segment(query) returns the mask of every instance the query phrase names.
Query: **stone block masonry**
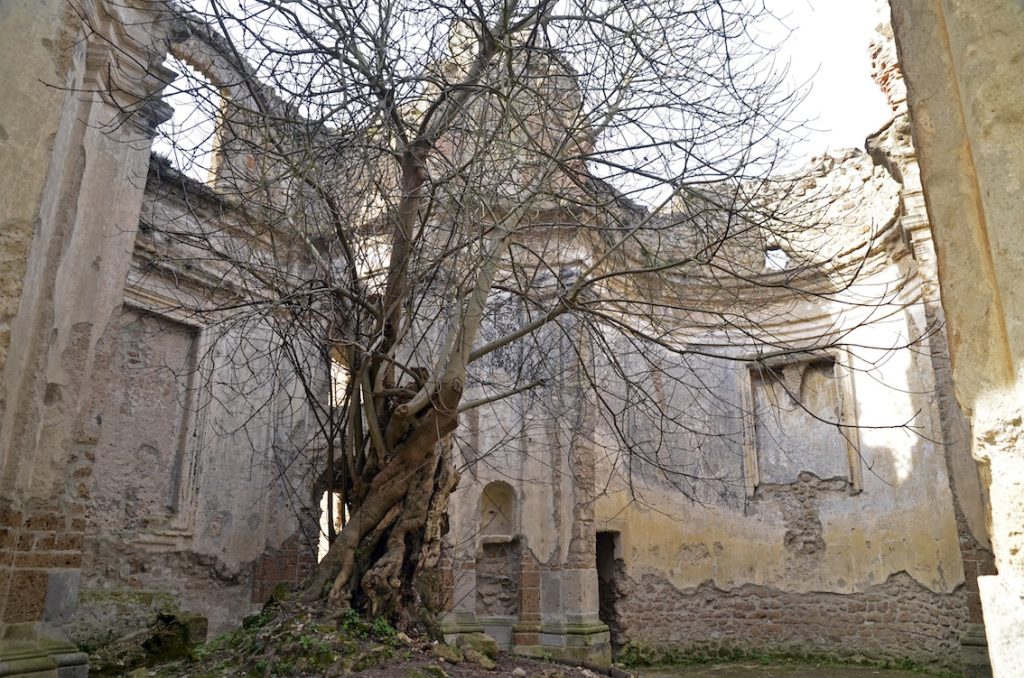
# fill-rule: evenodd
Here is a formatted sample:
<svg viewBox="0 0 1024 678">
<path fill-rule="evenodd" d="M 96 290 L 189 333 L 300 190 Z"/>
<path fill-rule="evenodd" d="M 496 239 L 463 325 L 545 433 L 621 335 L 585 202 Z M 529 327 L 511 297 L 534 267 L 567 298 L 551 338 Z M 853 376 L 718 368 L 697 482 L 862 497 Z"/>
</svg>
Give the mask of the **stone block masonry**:
<svg viewBox="0 0 1024 678">
<path fill-rule="evenodd" d="M 10 624 L 40 620 L 59 621 L 70 613 L 78 583 L 78 571 L 82 556 L 82 524 L 77 532 L 72 529 L 75 519 L 56 508 L 48 506 L 20 511 L 7 505 L 0 507 L 0 592 L 4 593 L 0 600 L 5 600 L 2 617 Z"/>
<path fill-rule="evenodd" d="M 621 639 L 657 650 L 711 654 L 736 651 L 755 654 L 803 654 L 846 660 L 900 661 L 904 659 L 941 669 L 958 670 L 960 666 L 960 635 L 968 623 L 963 587 L 950 594 L 933 593 L 904 573 L 894 574 L 885 582 L 859 593 L 791 592 L 748 584 L 727 591 L 708 583 L 681 591 L 657 575 L 644 575 L 638 581 L 623 579 L 616 608 Z"/>
<path fill-rule="evenodd" d="M 50 634 L 49 628 L 67 621 L 74 612 L 80 584 L 84 524 L 79 505 L 62 506 L 57 502 L 32 502 L 20 509 L 0 500 L 0 621 L 0 676 L 21 674 L 52 675 L 68 678 L 85 675 L 85 656 L 58 634 Z"/>
<path fill-rule="evenodd" d="M 68 465 L 65 471 L 66 495 L 50 500 L 35 499 L 18 506 L 6 500 L 0 500 L 0 617 L 8 624 L 33 623 L 40 620 L 53 625 L 65 624 L 73 613 L 80 585 L 86 523 L 86 504 L 90 498 L 91 453 L 76 445 L 68 458 Z"/>
</svg>

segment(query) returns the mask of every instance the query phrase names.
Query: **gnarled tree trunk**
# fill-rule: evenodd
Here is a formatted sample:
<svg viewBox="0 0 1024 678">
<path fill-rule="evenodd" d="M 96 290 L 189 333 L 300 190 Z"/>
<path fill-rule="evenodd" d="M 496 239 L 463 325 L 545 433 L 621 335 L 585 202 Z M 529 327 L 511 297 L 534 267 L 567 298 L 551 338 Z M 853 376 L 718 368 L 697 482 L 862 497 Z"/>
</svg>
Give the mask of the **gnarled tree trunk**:
<svg viewBox="0 0 1024 678">
<path fill-rule="evenodd" d="M 351 514 L 318 568 L 305 593 L 307 601 L 326 597 L 328 606 L 337 609 L 359 608 L 374 616 L 396 617 L 400 627 L 430 626 L 442 603 L 431 583 L 440 555 L 442 539 L 446 531 L 448 498 L 457 485 L 458 477 L 450 462 L 450 445 L 447 438 L 457 425 L 457 408 L 461 395 L 461 383 L 446 388 L 411 422 L 395 424 L 402 419 L 392 408 L 388 433 L 401 426 L 410 428 L 378 470 L 369 472 L 361 501 L 350 501 Z"/>
</svg>

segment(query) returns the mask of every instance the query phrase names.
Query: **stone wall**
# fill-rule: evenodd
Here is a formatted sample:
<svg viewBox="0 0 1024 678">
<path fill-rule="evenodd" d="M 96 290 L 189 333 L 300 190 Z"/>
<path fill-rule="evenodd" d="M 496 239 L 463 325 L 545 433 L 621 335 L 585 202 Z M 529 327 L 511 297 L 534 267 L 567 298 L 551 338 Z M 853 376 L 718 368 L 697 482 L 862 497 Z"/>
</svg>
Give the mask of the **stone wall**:
<svg viewBox="0 0 1024 678">
<path fill-rule="evenodd" d="M 978 577 L 995 573 L 993 553 L 985 524 L 988 510 L 988 492 L 977 465 L 970 457 L 971 426 L 955 396 L 949 347 L 949 335 L 941 302 L 935 246 L 922 188 L 920 169 L 912 137 L 906 86 L 897 56 L 892 27 L 886 22 L 879 26 L 877 35 L 870 48 L 872 75 L 886 96 L 894 115 L 890 123 L 867 139 L 866 146 L 876 163 L 884 167 L 900 185 L 900 225 L 910 243 L 922 282 L 922 294 L 927 322 L 937 330 L 927 338 L 934 375 L 944 454 L 951 483 L 958 536 L 965 574 L 965 586 L 970 622 L 976 625 L 983 623 Z"/>
<path fill-rule="evenodd" d="M 8 3 L 1 25 L 4 58 L 0 60 L 0 75 L 7 92 L 0 111 L 0 173 L 4 178 L 4 210 L 0 220 L 0 371 L 5 366 L 11 341 L 12 325 L 15 321 L 28 269 L 30 252 L 39 217 L 37 210 L 44 193 L 50 161 L 46 145 L 37 143 L 36 130 L 44 129 L 52 135 L 62 123 L 62 110 L 67 104 L 68 93 L 37 86 L 40 78 L 55 84 L 73 80 L 75 74 L 69 71 L 72 61 L 60 53 L 76 30 L 69 6 L 59 2 L 39 3 Z"/>
<path fill-rule="evenodd" d="M 767 299 L 764 313 L 786 318 L 767 327 L 750 321 L 748 345 L 734 341 L 729 356 L 663 357 L 661 376 L 677 380 L 658 403 L 669 425 L 655 418 L 637 424 L 638 442 L 659 433 L 659 445 L 642 459 L 617 449 L 615 437 L 601 429 L 596 530 L 617 532 L 623 546 L 615 578 L 616 645 L 635 640 L 679 653 L 720 648 L 753 653 L 789 652 L 888 660 L 904 657 L 945 669 L 960 666 L 959 638 L 969 620 L 964 573 L 945 451 L 930 340 L 934 328 L 922 300 L 922 276 L 902 234 L 900 185 L 863 153 L 850 152 L 825 160 L 804 184 L 855 208 L 839 212 L 849 238 L 865 237 L 864 224 L 873 223 L 878 245 L 853 287 L 868 291 L 901 280 L 901 294 L 891 301 L 877 301 L 882 317 L 865 318 L 863 308 L 836 294 L 826 305 L 790 292 L 792 299 Z M 811 345 L 811 349 L 760 358 L 761 336 L 769 347 Z M 828 351 L 812 349 L 836 326 L 844 345 Z M 634 383 L 654 379 L 639 361 L 625 359 Z M 913 348 L 888 349 L 909 340 Z"/>
<path fill-rule="evenodd" d="M 11 624 L 31 622 L 44 618 L 48 611 L 60 610 L 77 589 L 77 572 L 82 560 L 83 525 L 80 518 L 74 519 L 70 525 L 62 512 L 51 510 L 37 510 L 24 513 L 7 505 L 0 508 L 0 529 L 2 533 L 0 558 L 10 570 L 3 575 L 2 582 L 6 596 L 4 621 Z"/>
<path fill-rule="evenodd" d="M 86 463 L 81 472 L 91 479 L 82 489 L 86 523 L 81 579 L 83 602 L 66 628 L 78 644 L 96 649 L 111 641 L 110 625 L 125 626 L 109 615 L 134 619 L 133 633 L 144 632 L 164 609 L 151 606 L 142 594 L 172 601 L 174 607 L 206 618 L 209 632 L 215 635 L 238 625 L 243 617 L 258 609 L 280 584 L 297 585 L 315 568 L 318 531 L 309 454 L 315 454 L 309 411 L 288 366 L 274 359 L 271 327 L 261 321 L 220 324 L 217 310 L 227 290 L 208 286 L 216 265 L 165 233 L 197 232 L 203 227 L 225 230 L 237 227 L 238 219 L 210 189 L 185 177 L 156 158 L 149 173 L 132 267 L 128 272 L 122 309 L 111 321 L 95 351 L 95 380 L 82 411 L 83 426 L 104 422 L 84 451 Z"/>
<path fill-rule="evenodd" d="M 77 599 L 88 487 L 88 447 L 100 424 L 79 425 L 78 409 L 91 384 L 94 349 L 120 304 L 125 274 L 129 265 L 148 154 L 148 134 L 164 112 L 148 98 L 163 85 L 159 54 L 147 52 L 146 22 L 135 6 L 94 1 L 77 3 L 14 1 L 0 9 L 0 74 L 8 89 L 0 104 L 0 159 L 4 277 L 0 300 L 0 492 L 4 525 L 0 561 L 0 672 L 80 670 L 83 659 L 53 626 L 69 619 Z"/>
<path fill-rule="evenodd" d="M 145 195 L 152 131 L 170 112 L 156 94 L 174 76 L 160 65 L 168 49 L 169 22 L 156 21 L 157 3 L 86 0 L 79 2 L 12 2 L 0 9 L 0 71 L 9 95 L 0 100 L 0 201 L 6 207 L 0 223 L 0 526 L 0 674 L 39 672 L 81 675 L 84 659 L 66 635 L 85 642 L 114 627 L 121 616 L 141 624 L 156 612 L 147 601 L 168 599 L 208 615 L 214 632 L 240 622 L 279 580 L 295 582 L 309 571 L 316 539 L 315 516 L 309 516 L 312 479 L 289 459 L 307 438 L 294 384 L 283 384 L 273 403 L 273 427 L 251 428 L 239 424 L 253 413 L 209 406 L 232 399 L 204 388 L 203 353 L 216 345 L 229 356 L 233 346 L 215 342 L 209 326 L 183 313 L 173 280 L 191 279 L 181 271 L 153 276 L 153 239 L 139 238 L 140 216 L 162 213 L 153 205 L 167 199 L 179 218 L 183 213 L 184 183 Z M 186 291 L 208 297 L 201 284 Z M 192 192 L 209 198 L 209 189 Z"/>
<path fill-rule="evenodd" d="M 657 655 L 659 650 L 712 655 L 736 651 L 755 654 L 784 654 L 809 655 L 847 660 L 899 661 L 904 659 L 956 671 L 960 666 L 960 634 L 967 621 L 963 590 L 945 594 L 929 591 L 904 573 L 896 573 L 884 582 L 859 593 L 795 592 L 748 584 L 725 590 L 709 582 L 680 590 L 654 573 L 620 582 L 616 610 L 621 642 L 631 642 Z"/>
</svg>

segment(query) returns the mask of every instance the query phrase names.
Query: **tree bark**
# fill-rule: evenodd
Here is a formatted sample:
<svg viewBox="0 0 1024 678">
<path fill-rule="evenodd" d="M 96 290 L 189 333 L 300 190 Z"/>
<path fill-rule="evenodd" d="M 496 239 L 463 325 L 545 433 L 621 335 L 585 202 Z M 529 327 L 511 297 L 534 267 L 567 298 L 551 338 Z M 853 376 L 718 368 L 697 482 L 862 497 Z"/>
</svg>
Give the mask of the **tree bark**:
<svg viewBox="0 0 1024 678">
<path fill-rule="evenodd" d="M 432 573 L 440 555 L 441 540 L 446 530 L 447 500 L 459 480 L 450 463 L 450 446 L 444 441 L 457 425 L 458 402 L 461 398 L 461 383 L 444 388 L 430 407 L 420 413 L 410 431 L 396 447 L 388 462 L 368 480 L 370 489 L 361 505 L 354 509 L 315 573 L 303 596 L 308 602 L 326 597 L 329 608 L 337 609 L 359 608 L 371 615 L 393 618 L 403 627 L 429 626 L 442 601 L 432 590 L 422 591 L 418 586 L 419 579 Z"/>
</svg>

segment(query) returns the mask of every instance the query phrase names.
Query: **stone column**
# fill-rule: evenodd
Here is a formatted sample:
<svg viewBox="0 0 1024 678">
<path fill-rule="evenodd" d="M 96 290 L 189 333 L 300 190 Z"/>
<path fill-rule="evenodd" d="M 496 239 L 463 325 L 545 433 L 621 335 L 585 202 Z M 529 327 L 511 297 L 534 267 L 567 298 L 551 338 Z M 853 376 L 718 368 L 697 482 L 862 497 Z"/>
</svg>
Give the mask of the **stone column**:
<svg viewBox="0 0 1024 678">
<path fill-rule="evenodd" d="M 933 231 L 943 307 L 947 323 L 955 396 L 972 423 L 972 453 L 988 483 L 990 503 L 988 525 L 998 575 L 978 577 L 993 674 L 999 678 L 1019 675 L 1024 648 L 1024 361 L 1024 233 L 1021 227 L 1021 192 L 1024 187 L 1024 120 L 1019 66 L 1024 58 L 1024 5 L 995 0 L 916 2 L 912 0 L 891 0 L 892 20 L 907 93 L 925 198 Z"/>
<path fill-rule="evenodd" d="M 594 526 L 594 456 L 587 432 L 569 454 L 573 479 L 573 521 L 567 559 L 559 572 L 563 621 L 558 629 L 546 624 L 541 637 L 542 643 L 554 645 L 558 656 L 603 665 L 611 664 L 610 630 L 599 618 L 599 584 L 596 563 L 596 534 Z"/>
<path fill-rule="evenodd" d="M 0 639 L 0 675 L 85 675 L 84 657 L 52 628 L 68 619 L 77 601 L 89 460 L 76 457 L 76 447 L 95 437 L 102 421 L 75 426 L 88 391 L 96 343 L 119 306 L 131 256 L 147 170 L 151 129 L 167 115 L 169 107 L 149 100 L 171 75 L 160 66 L 163 56 L 145 30 L 150 15 L 124 4 L 93 0 L 74 7 L 64 0 L 11 0 L 0 13 L 0 79 L 7 89 L 0 103 L 0 187 L 3 289 L 0 293 Z"/>
</svg>

